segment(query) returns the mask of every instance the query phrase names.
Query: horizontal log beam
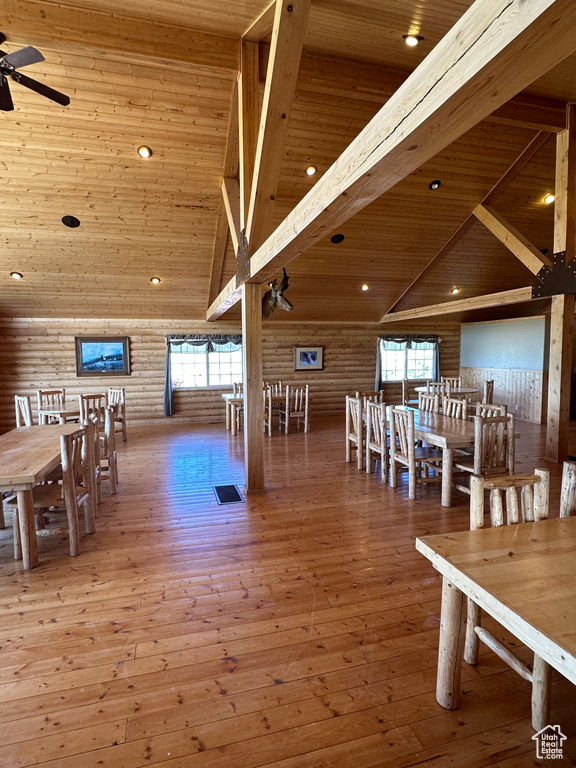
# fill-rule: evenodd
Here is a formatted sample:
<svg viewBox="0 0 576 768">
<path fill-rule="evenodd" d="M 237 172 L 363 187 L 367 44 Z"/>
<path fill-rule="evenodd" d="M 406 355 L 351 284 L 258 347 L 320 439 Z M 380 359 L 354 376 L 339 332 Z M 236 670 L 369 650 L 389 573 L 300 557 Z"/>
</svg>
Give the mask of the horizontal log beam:
<svg viewBox="0 0 576 768">
<path fill-rule="evenodd" d="M 237 285 L 236 276 L 233 276 L 215 300 L 210 306 L 207 311 L 206 320 L 211 321 L 215 321 L 242 299 L 242 287 Z"/>
<path fill-rule="evenodd" d="M 383 317 L 380 322 L 385 323 L 418 319 L 426 317 L 451 314 L 459 312 L 483 309 L 526 302 L 532 300 L 532 286 L 515 289 L 487 295 L 446 302 L 388 314 Z"/>
<path fill-rule="evenodd" d="M 279 270 L 383 194 L 574 51 L 576 44 L 571 25 L 576 25 L 576 5 L 570 0 L 534 0 L 529 5 L 522 0 L 477 0 L 468 10 L 286 218 L 251 259 L 251 281 L 263 283 Z"/>
<path fill-rule="evenodd" d="M 404 70 L 385 66 L 307 52 L 304 52 L 301 59 L 297 85 L 297 90 L 315 93 L 322 93 L 356 99 L 383 105 L 408 78 L 411 72 Z M 511 125 L 551 133 L 557 133 L 565 129 L 566 103 L 561 100 L 538 96 L 523 92 L 516 95 L 484 119 L 499 124 Z M 260 47 L 260 79 L 264 82 L 269 54 L 269 46 L 263 43 Z"/>
<path fill-rule="evenodd" d="M 126 17 L 121 14 L 111 14 L 34 0 L 2 0 L 1 30 L 10 42 L 14 41 L 20 44 L 49 47 L 59 44 L 59 49 L 68 46 L 72 51 L 79 47 L 106 50 L 166 61 L 199 65 L 219 69 L 238 71 L 239 64 L 237 39 L 191 29 Z"/>
</svg>

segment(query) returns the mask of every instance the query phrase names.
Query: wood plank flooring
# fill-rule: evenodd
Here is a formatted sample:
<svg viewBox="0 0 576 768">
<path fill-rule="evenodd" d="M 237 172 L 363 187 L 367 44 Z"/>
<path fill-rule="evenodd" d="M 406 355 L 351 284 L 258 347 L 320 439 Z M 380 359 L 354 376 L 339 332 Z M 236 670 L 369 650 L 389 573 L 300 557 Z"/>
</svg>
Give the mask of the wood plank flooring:
<svg viewBox="0 0 576 768">
<path fill-rule="evenodd" d="M 344 420 L 323 418 L 313 421 L 311 433 L 265 438 L 267 493 L 238 504 L 217 506 L 212 485 L 243 482 L 243 436 L 232 438 L 222 425 L 143 427 L 130 429 L 129 443 L 119 443 L 119 494 L 113 498 L 105 494 L 94 535 L 81 538 L 81 556 L 69 558 L 66 532 L 39 538 L 40 567 L 27 573 L 12 558 L 11 530 L 0 531 L 0 767 L 5 768 L 138 768 L 142 766 L 232 768 L 401 768 L 415 765 L 518 768 L 536 765 L 528 685 L 486 650 L 476 669 L 463 665 L 463 706 L 453 713 L 442 709 L 434 699 L 441 579 L 414 547 L 414 537 L 468 528 L 468 498 L 457 492 L 453 509 L 440 508 L 440 485 L 418 486 L 416 501 L 408 501 L 406 477 L 396 492 L 344 461 Z M 575 688 L 556 675 L 553 690 L 553 720 L 569 738 L 559 765 L 576 764 Z M 517 443 L 519 471 L 544 466 L 542 429 L 521 423 Z M 561 471 L 552 466 L 553 510 L 557 505 Z"/>
</svg>

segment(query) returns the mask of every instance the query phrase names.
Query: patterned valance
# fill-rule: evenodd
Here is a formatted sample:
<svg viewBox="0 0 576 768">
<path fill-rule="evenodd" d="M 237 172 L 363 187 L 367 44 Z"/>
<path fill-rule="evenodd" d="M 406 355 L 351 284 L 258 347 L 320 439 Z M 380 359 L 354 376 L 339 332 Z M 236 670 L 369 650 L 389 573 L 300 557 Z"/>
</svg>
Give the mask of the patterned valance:
<svg viewBox="0 0 576 768">
<path fill-rule="evenodd" d="M 178 347 L 187 344 L 191 346 L 200 347 L 204 346 L 208 352 L 216 351 L 231 344 L 240 347 L 242 343 L 242 334 L 173 334 L 167 336 L 167 344 L 174 347 Z"/>
</svg>

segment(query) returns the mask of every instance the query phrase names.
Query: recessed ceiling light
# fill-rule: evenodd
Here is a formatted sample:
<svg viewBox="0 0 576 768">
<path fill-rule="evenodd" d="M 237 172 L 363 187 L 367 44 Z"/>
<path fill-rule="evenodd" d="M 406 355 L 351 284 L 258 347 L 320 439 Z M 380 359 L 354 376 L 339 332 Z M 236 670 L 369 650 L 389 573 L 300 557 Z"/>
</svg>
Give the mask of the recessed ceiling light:
<svg viewBox="0 0 576 768">
<path fill-rule="evenodd" d="M 553 203 L 555 199 L 555 195 L 553 194 L 548 194 L 544 197 L 544 201 L 546 204 L 550 204 Z"/>
<path fill-rule="evenodd" d="M 364 284 L 361 286 L 361 290 L 363 291 L 367 291 L 369 290 L 369 286 L 368 284 Z"/>
<path fill-rule="evenodd" d="M 458 294 L 460 292 L 460 288 L 454 287 L 451 291 L 452 294 Z"/>
<path fill-rule="evenodd" d="M 151 157 L 153 153 L 151 148 L 145 145 L 141 145 L 143 146 L 138 147 L 137 151 L 140 157 L 145 158 L 147 158 Z"/>
<path fill-rule="evenodd" d="M 80 222 L 78 218 L 70 215 L 64 215 L 61 220 L 64 225 L 70 228 L 76 228 L 80 226 Z"/>
<path fill-rule="evenodd" d="M 337 244 L 338 244 L 344 241 L 345 237 L 343 234 L 339 233 L 334 235 L 330 238 L 332 243 Z"/>
<path fill-rule="evenodd" d="M 403 37 L 407 46 L 413 47 L 417 46 L 420 42 L 424 40 L 425 38 L 419 35 L 415 34 L 405 34 Z"/>
<path fill-rule="evenodd" d="M 149 279 L 152 284 L 159 284 L 162 282 L 160 277 L 155 276 Z"/>
<path fill-rule="evenodd" d="M 305 170 L 305 174 L 308 176 L 314 176 L 317 171 L 317 166 L 316 166 L 312 164 L 312 165 L 307 166 Z"/>
<path fill-rule="evenodd" d="M 19 272 L 15 271 L 10 272 L 10 274 L 11 277 L 16 280 L 19 280 L 23 278 L 23 274 Z"/>
<path fill-rule="evenodd" d="M 430 182 L 429 187 L 430 190 L 434 190 L 438 189 L 441 185 L 441 181 L 439 180 L 432 180 L 434 181 Z"/>
</svg>

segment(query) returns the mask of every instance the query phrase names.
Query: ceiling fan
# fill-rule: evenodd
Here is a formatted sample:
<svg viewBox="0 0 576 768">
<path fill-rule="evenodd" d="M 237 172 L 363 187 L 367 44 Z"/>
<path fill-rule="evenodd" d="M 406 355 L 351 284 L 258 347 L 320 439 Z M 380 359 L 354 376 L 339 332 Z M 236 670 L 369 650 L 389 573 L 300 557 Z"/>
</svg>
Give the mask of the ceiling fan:
<svg viewBox="0 0 576 768">
<path fill-rule="evenodd" d="M 13 110 L 14 106 L 8 83 L 8 77 L 20 84 L 58 103 L 63 106 L 67 106 L 71 102 L 69 97 L 17 71 L 19 68 L 45 60 L 43 55 L 32 46 L 28 46 L 9 54 L 4 51 L 0 50 L 0 110 L 7 111 Z"/>
</svg>

